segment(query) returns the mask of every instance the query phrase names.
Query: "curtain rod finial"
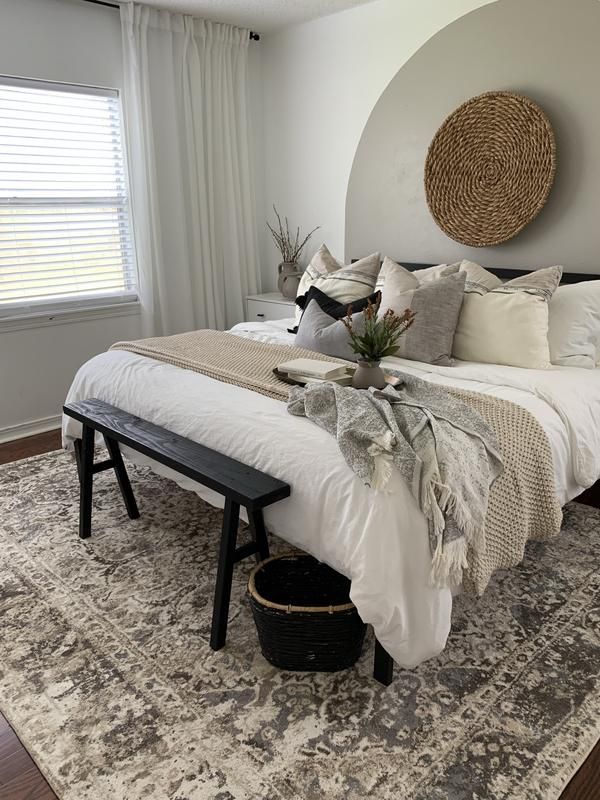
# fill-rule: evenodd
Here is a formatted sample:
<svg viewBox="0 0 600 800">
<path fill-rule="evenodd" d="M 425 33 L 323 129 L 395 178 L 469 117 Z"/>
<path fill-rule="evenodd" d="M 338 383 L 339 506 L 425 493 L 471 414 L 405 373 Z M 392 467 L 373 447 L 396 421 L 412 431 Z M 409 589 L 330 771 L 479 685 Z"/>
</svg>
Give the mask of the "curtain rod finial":
<svg viewBox="0 0 600 800">
<path fill-rule="evenodd" d="M 254 41 L 260 41 L 260 35 L 257 33 L 253 31 L 250 31 L 249 38 Z"/>
</svg>

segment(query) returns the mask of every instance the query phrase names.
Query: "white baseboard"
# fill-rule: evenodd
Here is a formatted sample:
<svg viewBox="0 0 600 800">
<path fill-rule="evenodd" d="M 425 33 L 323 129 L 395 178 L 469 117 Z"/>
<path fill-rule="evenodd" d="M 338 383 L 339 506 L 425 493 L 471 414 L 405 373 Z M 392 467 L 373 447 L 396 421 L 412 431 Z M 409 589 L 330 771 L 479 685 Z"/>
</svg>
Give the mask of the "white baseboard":
<svg viewBox="0 0 600 800">
<path fill-rule="evenodd" d="M 62 419 L 61 414 L 49 417 L 43 418 L 5 427 L 0 429 L 0 443 L 3 443 L 31 436 L 55 429 L 60 428 Z"/>
</svg>

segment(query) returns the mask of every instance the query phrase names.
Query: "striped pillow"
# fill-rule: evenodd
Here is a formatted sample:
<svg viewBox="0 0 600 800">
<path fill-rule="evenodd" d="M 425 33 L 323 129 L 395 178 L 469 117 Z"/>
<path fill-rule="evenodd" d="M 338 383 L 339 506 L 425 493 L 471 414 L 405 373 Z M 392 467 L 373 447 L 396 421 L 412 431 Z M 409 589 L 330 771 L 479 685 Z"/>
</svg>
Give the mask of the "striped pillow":
<svg viewBox="0 0 600 800">
<path fill-rule="evenodd" d="M 365 297 L 373 292 L 380 267 L 380 253 L 375 253 L 349 265 L 343 265 L 334 258 L 326 246 L 322 245 L 312 258 L 301 279 L 296 296 L 305 295 L 311 286 L 315 286 L 331 298 L 342 303 L 350 303 Z M 302 314 L 302 309 L 296 308 L 296 322 L 298 323 Z"/>
<path fill-rule="evenodd" d="M 460 264 L 460 271 L 466 273 L 466 280 L 465 293 L 471 293 L 484 294 L 488 291 L 492 291 L 501 286 L 502 282 L 497 276 L 487 270 L 479 264 L 464 259 Z"/>
<path fill-rule="evenodd" d="M 562 266 L 553 266 L 528 273 L 504 283 L 498 279 L 496 288 L 489 289 L 482 283 L 483 273 L 471 283 L 468 276 L 464 300 L 454 339 L 453 355 L 460 360 L 536 369 L 550 368 L 550 355 L 548 339 L 549 317 L 548 304 L 559 284 L 562 273 Z"/>
<path fill-rule="evenodd" d="M 397 290 L 400 276 L 404 277 L 405 283 L 405 290 L 411 289 L 418 285 L 439 279 L 455 273 L 459 271 L 459 263 L 451 264 L 442 264 L 422 269 L 410 271 L 386 256 L 376 282 L 376 291 L 381 291 L 384 287 L 387 276 L 393 276 Z"/>
</svg>

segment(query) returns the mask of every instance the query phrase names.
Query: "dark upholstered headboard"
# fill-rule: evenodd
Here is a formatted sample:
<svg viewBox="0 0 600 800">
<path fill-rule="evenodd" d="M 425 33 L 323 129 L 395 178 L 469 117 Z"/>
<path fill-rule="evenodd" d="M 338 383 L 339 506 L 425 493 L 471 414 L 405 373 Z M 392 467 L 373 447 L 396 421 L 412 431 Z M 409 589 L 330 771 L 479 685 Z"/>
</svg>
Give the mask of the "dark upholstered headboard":
<svg viewBox="0 0 600 800">
<path fill-rule="evenodd" d="M 509 268 L 497 268 L 485 266 L 485 269 L 494 274 L 503 280 L 510 280 L 532 271 L 531 267 L 527 269 Z M 561 284 L 572 284 L 592 280 L 596 280 L 600 279 L 600 275 L 591 273 L 586 273 L 566 272 L 562 273 Z M 432 263 L 422 263 L 408 262 L 401 259 L 395 259 L 396 262 L 411 271 L 435 266 L 442 262 Z M 351 263 L 357 262 L 358 258 L 352 258 Z"/>
<path fill-rule="evenodd" d="M 532 271 L 532 269 L 495 268 L 486 266 L 485 268 L 503 280 L 510 280 Z M 568 272 L 563 272 L 561 284 L 571 284 L 591 280 L 597 280 L 600 276 L 595 274 Z M 427 264 L 407 262 L 402 260 L 396 260 L 396 262 L 411 271 L 436 265 L 434 264 Z"/>
</svg>

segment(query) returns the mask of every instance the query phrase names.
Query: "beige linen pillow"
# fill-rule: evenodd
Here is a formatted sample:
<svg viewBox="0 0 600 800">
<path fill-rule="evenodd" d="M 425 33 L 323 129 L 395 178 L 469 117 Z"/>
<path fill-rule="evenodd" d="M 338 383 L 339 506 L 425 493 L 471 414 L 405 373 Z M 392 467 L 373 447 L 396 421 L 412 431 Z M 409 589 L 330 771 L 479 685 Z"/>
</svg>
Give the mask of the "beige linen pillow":
<svg viewBox="0 0 600 800">
<path fill-rule="evenodd" d="M 489 290 L 480 282 L 486 275 L 478 274 L 479 280 L 474 283 L 467 282 L 463 304 L 454 339 L 453 353 L 456 358 L 466 361 L 500 364 L 525 368 L 542 369 L 550 367 L 550 357 L 548 339 L 548 304 L 560 281 L 563 267 L 553 266 L 526 274 Z"/>
<path fill-rule="evenodd" d="M 432 281 L 438 280 L 443 277 L 446 277 L 459 271 L 459 263 L 450 265 L 444 264 L 434 266 L 422 269 L 410 271 L 386 256 L 376 281 L 376 291 L 381 291 L 388 276 L 394 276 L 397 289 L 399 274 L 406 278 L 406 289 L 410 289 L 420 284 Z"/>
<path fill-rule="evenodd" d="M 332 256 L 324 243 L 315 254 L 303 274 L 297 292 L 297 296 L 304 295 L 311 286 L 315 286 L 331 298 L 339 302 L 348 303 L 361 299 L 373 292 L 380 267 L 380 254 L 376 253 L 361 259 L 349 265 L 344 265 Z M 296 324 L 302 315 L 302 309 L 296 308 Z"/>
<path fill-rule="evenodd" d="M 452 364 L 451 358 L 454 335 L 463 299 L 466 276 L 457 272 L 438 279 L 419 283 L 408 270 L 401 268 L 387 273 L 381 297 L 380 310 L 381 315 L 390 308 L 400 316 L 406 308 L 411 308 L 415 313 L 414 323 L 399 339 L 397 357 L 434 364 L 447 366 Z M 402 273 L 408 273 L 408 277 Z M 412 280 L 410 285 L 408 278 Z"/>
</svg>

